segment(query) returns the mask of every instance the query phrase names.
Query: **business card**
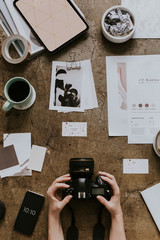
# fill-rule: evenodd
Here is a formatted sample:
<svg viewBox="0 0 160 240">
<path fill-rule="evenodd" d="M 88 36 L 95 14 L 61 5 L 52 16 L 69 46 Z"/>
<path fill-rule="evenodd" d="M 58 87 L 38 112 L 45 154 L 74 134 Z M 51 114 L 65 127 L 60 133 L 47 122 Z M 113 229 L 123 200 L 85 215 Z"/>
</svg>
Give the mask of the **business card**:
<svg viewBox="0 0 160 240">
<path fill-rule="evenodd" d="M 87 123 L 85 122 L 63 122 L 62 125 L 62 136 L 80 137 L 87 137 Z"/>
<path fill-rule="evenodd" d="M 148 159 L 123 159 L 123 173 L 126 174 L 148 174 L 149 172 Z"/>
</svg>

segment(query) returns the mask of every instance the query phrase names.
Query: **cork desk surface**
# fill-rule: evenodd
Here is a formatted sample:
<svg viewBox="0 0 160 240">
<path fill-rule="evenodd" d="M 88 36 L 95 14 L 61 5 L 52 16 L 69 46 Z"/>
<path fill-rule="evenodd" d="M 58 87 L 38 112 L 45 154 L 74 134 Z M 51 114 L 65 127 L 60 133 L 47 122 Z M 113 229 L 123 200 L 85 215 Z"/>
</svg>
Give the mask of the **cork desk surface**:
<svg viewBox="0 0 160 240">
<path fill-rule="evenodd" d="M 20 111 L 13 109 L 6 113 L 0 110 L 0 140 L 3 140 L 3 133 L 18 133 L 31 132 L 32 136 L 32 144 L 47 147 L 47 151 L 43 168 L 42 173 L 33 172 L 32 177 L 11 177 L 0 179 L 0 200 L 4 202 L 6 206 L 6 213 L 5 218 L 0 224 L 0 239 L 6 240 L 47 239 L 47 213 L 48 203 L 46 191 L 55 178 L 68 172 L 69 167 L 69 159 L 75 157 L 93 157 L 95 164 L 95 177 L 99 170 L 105 171 L 115 175 L 121 192 L 121 202 L 123 210 L 126 235 L 128 240 L 158 240 L 160 237 L 158 230 L 152 219 L 149 212 L 146 207 L 139 192 L 140 191 L 160 181 L 160 160 L 156 155 L 151 144 L 147 145 L 128 144 L 127 137 L 108 137 L 108 121 L 105 60 L 105 56 L 124 55 L 137 55 L 160 54 L 160 39 L 132 39 L 125 43 L 121 44 L 115 44 L 108 41 L 102 36 L 100 22 L 105 9 L 121 3 L 117 0 L 87 0 L 74 0 L 78 5 L 84 14 L 89 25 L 89 31 L 61 50 L 52 56 L 44 52 L 40 55 L 20 65 L 10 65 L 0 56 L 0 104 L 1 108 L 5 101 L 4 90 L 5 83 L 11 78 L 17 76 L 25 77 L 34 86 L 37 96 L 35 103 L 31 108 L 24 111 Z M 91 59 L 92 67 L 99 107 L 92 110 L 88 110 L 83 113 L 59 113 L 56 111 L 49 111 L 49 103 L 52 61 L 66 61 L 71 51 L 75 51 L 77 58 L 81 60 L 87 59 Z M 45 195 L 45 203 L 35 228 L 33 235 L 29 237 L 13 231 L 13 225 L 25 193 L 28 189 Z M 72 205 L 75 211 L 76 221 L 76 225 L 79 230 L 79 239 L 92 240 L 93 227 L 96 223 L 99 204 L 95 199 L 88 201 L 72 201 Z M 129 174 L 123 174 L 123 158 L 149 158 L 149 174 L 139 174 L 135 175 Z M 72 122 L 87 122 L 87 137 L 62 137 L 62 123 L 67 121 Z M 62 222 L 65 235 L 71 221 L 71 217 L 69 209 L 65 208 L 62 213 Z M 108 235 L 110 221 L 109 214 L 104 209 L 102 219 L 106 229 L 106 240 Z M 0 48 L 6 36 L 0 27 Z M 0 146 L 3 147 L 2 141 Z"/>
</svg>

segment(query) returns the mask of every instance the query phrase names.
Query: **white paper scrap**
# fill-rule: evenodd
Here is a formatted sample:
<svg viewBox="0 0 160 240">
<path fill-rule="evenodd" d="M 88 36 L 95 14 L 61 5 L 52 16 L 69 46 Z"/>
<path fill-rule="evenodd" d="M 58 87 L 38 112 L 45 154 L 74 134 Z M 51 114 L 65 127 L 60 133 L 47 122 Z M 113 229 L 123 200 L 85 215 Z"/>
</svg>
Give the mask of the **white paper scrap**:
<svg viewBox="0 0 160 240">
<path fill-rule="evenodd" d="M 62 125 L 62 136 L 68 136 L 87 137 L 87 123 L 85 122 L 63 122 Z"/>
<path fill-rule="evenodd" d="M 31 155 L 30 156 L 28 165 L 28 169 L 29 169 L 40 172 L 42 171 L 43 164 L 47 148 L 45 147 L 38 146 L 36 145 L 32 145 Z"/>
<path fill-rule="evenodd" d="M 123 159 L 123 173 L 126 174 L 147 174 L 149 173 L 148 160 L 149 159 Z"/>
</svg>

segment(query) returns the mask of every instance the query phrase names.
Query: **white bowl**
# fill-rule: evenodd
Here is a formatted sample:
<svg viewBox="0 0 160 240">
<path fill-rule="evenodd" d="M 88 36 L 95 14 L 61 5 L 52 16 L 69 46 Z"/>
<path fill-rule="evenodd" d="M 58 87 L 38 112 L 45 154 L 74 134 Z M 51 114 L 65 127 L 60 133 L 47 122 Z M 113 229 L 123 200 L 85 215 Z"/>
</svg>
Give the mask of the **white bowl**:
<svg viewBox="0 0 160 240">
<path fill-rule="evenodd" d="M 133 37 L 135 31 L 136 25 L 135 17 L 134 16 L 132 12 L 127 8 L 120 5 L 115 5 L 117 6 L 114 6 L 108 9 L 103 15 L 101 22 L 102 32 L 105 38 L 112 42 L 117 43 L 122 43 L 127 41 L 131 38 Z M 134 27 L 131 32 L 124 36 L 117 36 L 117 37 L 110 34 L 105 28 L 104 24 L 106 16 L 112 11 L 118 8 L 119 8 L 121 10 L 123 10 L 127 12 L 131 15 L 131 19 L 133 23 Z"/>
</svg>

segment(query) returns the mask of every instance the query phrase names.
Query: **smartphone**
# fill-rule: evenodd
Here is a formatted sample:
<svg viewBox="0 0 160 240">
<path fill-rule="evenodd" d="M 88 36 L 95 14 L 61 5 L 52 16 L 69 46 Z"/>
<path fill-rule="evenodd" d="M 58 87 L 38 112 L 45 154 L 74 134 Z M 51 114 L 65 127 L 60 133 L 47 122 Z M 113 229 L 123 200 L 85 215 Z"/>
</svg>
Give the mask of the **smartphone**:
<svg viewBox="0 0 160 240">
<path fill-rule="evenodd" d="M 22 203 L 18 214 L 14 225 L 14 229 L 25 234 L 30 235 L 31 235 L 33 231 L 44 202 L 44 196 L 41 195 L 37 193 L 31 191 L 27 191 L 25 194 L 24 198 Z"/>
<path fill-rule="evenodd" d="M 52 53 L 58 50 L 65 45 L 86 31 L 89 27 L 85 20 L 75 6 L 70 0 L 38 0 L 34 1 L 22 0 L 15 0 L 14 5 L 15 7 L 25 20 L 41 43 L 45 47 L 48 52 Z"/>
</svg>

